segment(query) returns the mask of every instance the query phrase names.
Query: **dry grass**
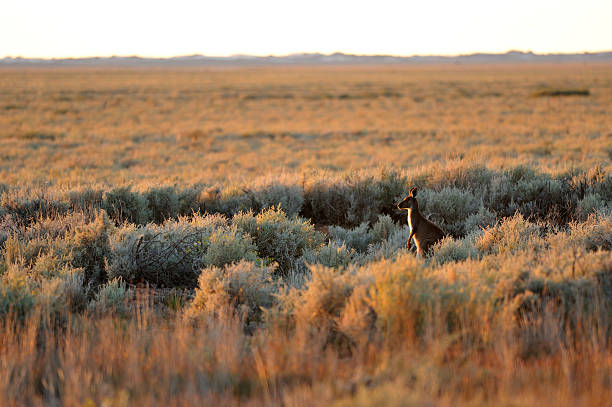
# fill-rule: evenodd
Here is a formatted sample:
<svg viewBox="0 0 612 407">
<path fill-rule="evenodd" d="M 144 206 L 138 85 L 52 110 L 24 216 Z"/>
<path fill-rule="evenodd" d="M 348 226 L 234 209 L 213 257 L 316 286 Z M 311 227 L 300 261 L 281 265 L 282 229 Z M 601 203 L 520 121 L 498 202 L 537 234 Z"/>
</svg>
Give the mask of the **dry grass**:
<svg viewBox="0 0 612 407">
<path fill-rule="evenodd" d="M 612 399 L 612 114 L 612 71 L 609 65 L 559 65 L 188 69 L 1 69 L 0 77 L 0 405 L 261 405 L 604 406 Z M 407 186 L 419 185 L 422 210 L 453 235 L 437 245 L 431 258 L 417 258 L 405 248 L 408 231 L 393 206 Z M 588 98 L 529 97 L 542 89 L 589 89 Z"/>
<path fill-rule="evenodd" d="M 172 183 L 189 184 L 237 178 L 244 180 L 263 173 L 302 172 L 311 169 L 326 169 L 334 172 L 388 165 L 414 168 L 455 158 L 486 163 L 494 167 L 527 164 L 546 171 L 563 170 L 570 166 L 591 167 L 597 163 L 609 167 L 612 120 L 608 112 L 612 90 L 612 76 L 609 65 L 491 66 L 264 68 L 213 70 L 114 70 L 110 69 L 0 70 L 0 173 L 2 182 L 18 185 L 49 183 L 62 186 Z M 532 91 L 542 88 L 589 88 L 592 94 L 585 98 L 530 98 Z"/>
</svg>

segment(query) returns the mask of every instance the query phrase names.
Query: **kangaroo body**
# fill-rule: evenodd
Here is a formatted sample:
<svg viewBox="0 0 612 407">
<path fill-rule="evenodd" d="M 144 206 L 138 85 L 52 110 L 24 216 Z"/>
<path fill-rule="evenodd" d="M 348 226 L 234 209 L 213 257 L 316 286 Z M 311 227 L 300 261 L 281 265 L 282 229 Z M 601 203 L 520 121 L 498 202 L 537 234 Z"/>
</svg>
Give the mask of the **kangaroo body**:
<svg viewBox="0 0 612 407">
<path fill-rule="evenodd" d="M 408 211 L 408 221 L 410 229 L 410 235 L 407 244 L 409 249 L 411 246 L 411 240 L 414 239 L 418 255 L 425 256 L 434 244 L 444 238 L 445 234 L 438 226 L 424 217 L 420 212 L 416 198 L 417 188 L 412 188 L 409 195 L 397 205 L 399 209 L 403 209 Z"/>
</svg>

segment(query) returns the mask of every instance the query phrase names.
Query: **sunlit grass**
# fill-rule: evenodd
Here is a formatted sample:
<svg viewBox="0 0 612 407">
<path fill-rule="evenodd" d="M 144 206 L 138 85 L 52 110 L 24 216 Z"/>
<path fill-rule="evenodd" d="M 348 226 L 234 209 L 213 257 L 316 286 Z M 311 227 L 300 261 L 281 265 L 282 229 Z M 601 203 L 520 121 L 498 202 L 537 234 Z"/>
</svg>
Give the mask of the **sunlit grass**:
<svg viewBox="0 0 612 407">
<path fill-rule="evenodd" d="M 612 72 L 608 65 L 563 65 L 395 67 L 349 67 L 200 70 L 114 69 L 0 70 L 0 405 L 429 405 L 554 406 L 607 405 L 612 397 L 612 117 L 608 112 L 612 96 Z M 410 229 L 395 203 L 413 186 L 418 187 L 421 211 L 450 234 L 424 259 L 405 248 Z M 530 97 L 535 89 L 589 89 L 588 97 Z"/>
</svg>

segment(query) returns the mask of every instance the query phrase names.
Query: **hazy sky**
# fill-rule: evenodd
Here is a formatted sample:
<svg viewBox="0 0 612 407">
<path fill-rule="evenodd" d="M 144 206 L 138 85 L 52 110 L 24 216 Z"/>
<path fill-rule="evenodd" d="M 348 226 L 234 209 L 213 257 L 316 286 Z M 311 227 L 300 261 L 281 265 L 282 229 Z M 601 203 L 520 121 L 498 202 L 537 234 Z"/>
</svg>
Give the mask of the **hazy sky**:
<svg viewBox="0 0 612 407">
<path fill-rule="evenodd" d="M 204 1 L 107 0 L 102 2 L 83 0 L 4 0 L 0 10 L 0 56 L 49 57 L 102 56 L 119 55 L 170 56 L 193 54 L 219 55 L 246 54 L 263 55 L 305 52 L 413 55 L 418 54 L 453 54 L 479 52 L 503 52 L 513 49 L 541 52 L 572 52 L 612 50 L 612 0 L 521 0 L 509 1 L 493 0 L 403 1 L 315 0 L 298 2 L 289 0 L 226 0 Z"/>
</svg>

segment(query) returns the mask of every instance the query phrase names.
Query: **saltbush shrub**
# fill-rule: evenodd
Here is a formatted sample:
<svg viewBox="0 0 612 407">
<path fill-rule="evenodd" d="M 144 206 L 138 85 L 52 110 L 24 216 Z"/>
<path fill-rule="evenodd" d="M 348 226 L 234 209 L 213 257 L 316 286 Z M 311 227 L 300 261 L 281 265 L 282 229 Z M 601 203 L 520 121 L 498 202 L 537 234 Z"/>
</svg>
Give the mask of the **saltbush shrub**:
<svg viewBox="0 0 612 407">
<path fill-rule="evenodd" d="M 138 224 L 146 224 L 151 218 L 151 212 L 148 207 L 147 199 L 139 193 L 132 191 L 130 186 L 126 186 L 112 189 L 104 194 L 102 203 L 102 207 L 114 221 L 120 224 L 126 222 Z"/>
<path fill-rule="evenodd" d="M 390 338 L 400 335 L 405 336 L 420 336 L 436 330 L 451 332 L 459 328 L 459 317 L 469 320 L 479 309 L 478 304 L 480 296 L 487 295 L 482 291 L 476 290 L 477 284 L 470 285 L 469 280 L 462 279 L 452 280 L 426 269 L 424 264 L 412 255 L 402 255 L 391 261 L 385 260 L 372 264 L 368 268 L 374 279 L 372 286 L 367 292 L 366 302 L 372 309 L 376 316 L 376 322 L 378 329 Z"/>
<path fill-rule="evenodd" d="M 64 215 L 69 212 L 70 206 L 69 202 L 54 199 L 50 197 L 42 196 L 25 196 L 24 192 L 14 191 L 10 191 L 0 196 L 0 204 L 1 212 L 15 216 L 21 223 L 28 224 L 36 220 L 60 215 Z"/>
<path fill-rule="evenodd" d="M 475 242 L 475 246 L 482 252 L 486 254 L 493 253 L 510 253 L 528 248 L 530 239 L 540 236 L 540 226 L 525 220 L 521 214 L 518 213 L 512 217 L 503 219 L 499 224 L 485 229 L 483 233 Z"/>
<path fill-rule="evenodd" d="M 393 258 L 407 250 L 407 243 L 410 232 L 409 227 L 406 226 L 402 228 L 395 228 L 386 240 L 381 240 L 370 245 L 365 253 L 359 253 L 355 258 L 355 262 L 362 265 L 371 262 L 380 260 Z"/>
<path fill-rule="evenodd" d="M 473 238 L 469 237 L 469 236 L 462 239 L 455 239 L 447 235 L 446 237 L 434 245 L 431 258 L 430 260 L 433 264 L 440 265 L 450 262 L 464 261 L 469 258 L 478 258 L 478 251 L 473 245 L 471 241 Z"/>
<path fill-rule="evenodd" d="M 585 195 L 583 199 L 579 200 L 576 209 L 576 216 L 578 220 L 585 220 L 592 214 L 599 211 L 605 211 L 607 208 L 607 202 L 603 199 L 599 193 L 590 193 Z"/>
<path fill-rule="evenodd" d="M 41 251 L 33 262 L 29 266 L 33 277 L 41 279 L 48 279 L 65 274 L 67 271 L 73 268 L 72 263 L 73 261 L 72 254 L 67 247 L 57 250 Z M 19 264 L 24 265 L 27 263 L 21 261 Z"/>
<path fill-rule="evenodd" d="M 273 183 L 275 184 L 265 185 L 260 187 L 252 192 L 253 197 L 256 204 L 255 210 L 265 209 L 275 207 L 281 208 L 289 217 L 294 217 L 300 214 L 304 201 L 303 190 L 298 185 L 288 185 Z"/>
<path fill-rule="evenodd" d="M 162 225 L 151 224 L 139 227 L 132 225 L 122 227 L 110 238 L 111 252 L 107 270 L 109 279 L 120 277 L 127 281 L 135 281 L 144 280 L 150 283 L 167 287 L 194 287 L 201 268 L 211 264 L 219 266 L 243 259 L 255 260 L 256 256 L 256 249 L 250 237 L 235 227 L 228 226 L 224 217 L 218 215 L 196 216 L 167 221 Z"/>
<path fill-rule="evenodd" d="M 220 267 L 242 260 L 251 261 L 257 261 L 257 255 L 256 246 L 253 244 L 251 239 L 235 226 L 227 228 L 215 230 L 209 237 L 206 252 L 202 258 L 202 264 Z"/>
<path fill-rule="evenodd" d="M 151 214 L 152 220 L 157 223 L 161 223 L 167 219 L 176 217 L 179 213 L 179 198 L 174 187 L 161 187 L 151 189 L 146 192 L 145 195 L 147 202 L 148 208 Z"/>
<path fill-rule="evenodd" d="M 442 228 L 445 232 L 455 236 L 463 236 L 466 232 L 465 226 L 467 218 L 477 213 L 482 205 L 482 201 L 475 196 L 469 191 L 459 189 L 455 187 L 445 187 L 439 191 L 427 189 L 420 191 L 417 197 L 421 213 Z"/>
<path fill-rule="evenodd" d="M 488 227 L 495 225 L 497 222 L 497 218 L 495 214 L 483 206 L 481 206 L 477 213 L 475 213 L 467 217 L 464 224 L 464 230 L 466 234 L 469 234 Z"/>
<path fill-rule="evenodd" d="M 253 195 L 245 188 L 236 184 L 231 184 L 222 188 L 214 186 L 201 191 L 200 198 L 201 205 L 205 212 L 212 213 L 220 213 L 230 217 L 235 214 L 244 211 L 248 211 L 253 209 L 257 210 Z"/>
<path fill-rule="evenodd" d="M 260 320 L 263 309 L 273 306 L 275 302 L 275 294 L 278 288 L 272 277 L 273 268 L 257 263 L 244 260 L 243 261 L 222 267 L 210 266 L 201 270 L 194 299 L 187 312 L 191 317 L 214 316 L 224 311 L 229 307 L 243 314 L 248 328 Z"/>
<path fill-rule="evenodd" d="M 347 248 L 346 244 L 333 240 L 331 240 L 325 245 L 316 250 L 311 249 L 306 251 L 305 252 L 301 259 L 306 264 L 319 264 L 327 267 L 338 268 L 343 268 L 349 265 L 351 261 L 353 261 L 356 254 L 355 250 L 351 248 Z"/>
<path fill-rule="evenodd" d="M 189 216 L 195 213 L 199 213 L 201 211 L 200 196 L 202 192 L 201 187 L 195 186 L 183 189 L 178 192 L 178 216 Z"/>
<path fill-rule="evenodd" d="M 107 260 L 110 256 L 110 235 L 115 229 L 105 212 L 101 211 L 93 222 L 83 226 L 77 226 L 73 234 L 69 239 L 73 257 L 72 264 L 76 267 L 84 268 L 84 280 L 86 284 L 98 285 L 106 282 L 107 278 L 105 269 Z"/>
<path fill-rule="evenodd" d="M 4 215 L 0 214 L 0 253 L 4 247 L 5 243 L 12 234 L 16 234 L 17 230 L 18 230 L 18 226 L 15 221 L 13 216 L 6 214 Z"/>
<path fill-rule="evenodd" d="M 387 215 L 379 215 L 377 221 L 369 228 L 367 223 L 363 223 L 356 227 L 351 229 L 346 229 L 340 226 L 331 226 L 328 230 L 328 235 L 330 240 L 334 240 L 345 244 L 348 248 L 353 249 L 359 252 L 366 252 L 370 246 L 382 242 L 386 240 L 397 231 L 401 228 L 394 223 L 391 217 Z"/>
<path fill-rule="evenodd" d="M 298 320 L 302 320 L 319 327 L 323 327 L 327 325 L 335 325 L 355 287 L 364 284 L 366 280 L 364 276 L 359 274 L 353 269 L 342 272 L 335 269 L 319 265 L 310 267 L 311 277 L 301 295 L 297 296 L 292 292 L 288 292 L 283 295 L 291 297 L 280 299 L 286 304 L 291 304 L 290 308 Z"/>
<path fill-rule="evenodd" d="M 82 270 L 78 269 L 70 269 L 63 272 L 62 275 L 48 279 L 42 279 L 41 284 L 40 291 L 36 298 L 37 304 L 41 309 L 45 315 L 49 317 L 56 322 L 65 320 L 68 313 L 75 313 L 80 312 L 86 308 L 87 304 L 87 295 L 84 286 L 84 276 Z"/>
<path fill-rule="evenodd" d="M 569 226 L 569 236 L 565 237 L 569 244 L 583 248 L 588 251 L 604 250 L 608 251 L 612 250 L 612 215 L 603 215 L 591 214 L 585 222 L 572 222 Z"/>
<path fill-rule="evenodd" d="M 10 315 L 20 321 L 23 321 L 30 311 L 34 308 L 36 301 L 36 294 L 32 287 L 32 283 L 26 271 L 14 266 L 9 266 L 8 271 L 0 276 L 0 317 L 5 318 Z"/>
<path fill-rule="evenodd" d="M 128 297 L 128 291 L 125 282 L 118 278 L 115 278 L 110 280 L 100 287 L 99 291 L 95 295 L 94 299 L 88 304 L 88 309 L 91 314 L 98 315 L 111 315 L 124 316 L 128 314 L 129 308 L 127 301 Z"/>
<path fill-rule="evenodd" d="M 297 260 L 308 249 L 318 248 L 323 242 L 323 235 L 315 230 L 310 221 L 297 217 L 291 219 L 279 208 L 270 208 L 263 211 L 256 216 L 251 212 L 236 214 L 232 219 L 233 224 L 251 236 L 255 242 L 260 257 L 272 259 L 278 264 L 278 271 L 282 274 L 286 274 L 294 267 Z"/>
<path fill-rule="evenodd" d="M 99 189 L 85 188 L 80 190 L 69 191 L 66 195 L 66 198 L 73 210 L 88 212 L 95 212 L 95 210 L 101 208 L 104 192 Z"/>
<path fill-rule="evenodd" d="M 13 235 L 5 241 L 4 257 L 7 264 L 19 264 L 26 267 L 30 267 L 35 264 L 38 258 L 49 253 L 53 256 L 59 253 L 63 257 L 68 252 L 66 243 L 63 239 L 37 238 L 29 240 L 20 240 L 17 235 Z"/>
<path fill-rule="evenodd" d="M 372 243 L 373 237 L 366 222 L 364 222 L 358 226 L 350 229 L 346 229 L 340 226 L 330 226 L 328 229 L 328 235 L 330 240 L 339 242 L 345 245 L 349 248 L 361 252 L 365 252 L 370 244 Z"/>
<path fill-rule="evenodd" d="M 316 223 L 330 225 L 345 225 L 347 221 L 348 208 L 350 204 L 349 199 L 338 179 L 328 179 L 322 176 L 305 179 L 304 190 L 304 203 L 301 215 L 312 220 Z"/>
</svg>

